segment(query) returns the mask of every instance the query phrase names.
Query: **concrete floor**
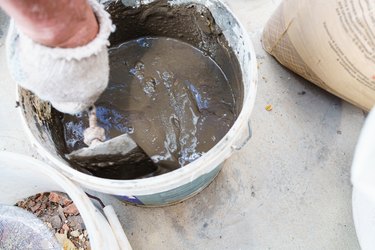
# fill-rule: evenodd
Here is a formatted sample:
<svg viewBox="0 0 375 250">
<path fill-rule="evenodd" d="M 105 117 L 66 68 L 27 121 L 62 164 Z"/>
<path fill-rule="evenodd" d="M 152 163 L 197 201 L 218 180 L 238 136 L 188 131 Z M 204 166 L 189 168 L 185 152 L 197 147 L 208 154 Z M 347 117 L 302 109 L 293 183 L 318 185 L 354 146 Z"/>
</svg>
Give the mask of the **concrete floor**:
<svg viewBox="0 0 375 250">
<path fill-rule="evenodd" d="M 123 204 L 108 195 L 99 195 L 107 203 L 113 204 L 134 249 L 341 249 L 359 249 L 352 218 L 351 199 L 350 167 L 356 142 L 365 116 L 361 110 L 327 93 L 283 68 L 271 57 L 264 52 L 261 46 L 260 39 L 262 28 L 280 0 L 230 0 L 228 4 L 246 27 L 253 41 L 259 64 L 259 83 L 256 104 L 252 115 L 253 137 L 243 150 L 235 154 L 227 161 L 223 170 L 212 184 L 198 195 L 180 204 L 163 208 L 141 208 Z M 15 87 L 5 67 L 3 31 L 7 21 L 0 13 L 0 98 L 2 106 L 0 110 L 0 150 L 36 155 L 35 151 L 29 145 L 15 108 Z M 273 111 L 269 112 L 264 109 L 267 104 L 273 104 Z M 305 95 L 297 94 L 305 90 Z"/>
</svg>

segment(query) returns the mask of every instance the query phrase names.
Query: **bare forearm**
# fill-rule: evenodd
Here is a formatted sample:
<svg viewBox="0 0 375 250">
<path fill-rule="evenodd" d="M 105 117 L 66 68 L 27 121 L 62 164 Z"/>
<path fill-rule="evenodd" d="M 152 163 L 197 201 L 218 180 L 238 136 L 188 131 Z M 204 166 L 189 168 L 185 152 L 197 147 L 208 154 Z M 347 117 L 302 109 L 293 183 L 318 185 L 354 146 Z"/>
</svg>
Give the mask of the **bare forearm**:
<svg viewBox="0 0 375 250">
<path fill-rule="evenodd" d="M 68 48 L 82 46 L 94 39 L 98 32 L 99 27 L 95 15 L 86 0 L 0 0 L 0 5 L 14 20 L 18 28 L 25 34 L 35 41 L 46 46 Z"/>
</svg>

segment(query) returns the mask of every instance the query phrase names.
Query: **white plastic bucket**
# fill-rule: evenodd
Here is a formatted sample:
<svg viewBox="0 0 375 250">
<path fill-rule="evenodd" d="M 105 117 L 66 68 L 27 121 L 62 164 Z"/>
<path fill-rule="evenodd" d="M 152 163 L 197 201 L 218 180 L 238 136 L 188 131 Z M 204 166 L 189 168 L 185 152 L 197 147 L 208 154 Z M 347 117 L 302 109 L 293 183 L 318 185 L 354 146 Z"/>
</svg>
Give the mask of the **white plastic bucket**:
<svg viewBox="0 0 375 250">
<path fill-rule="evenodd" d="M 243 86 L 243 98 L 242 109 L 236 121 L 230 130 L 215 147 L 198 159 L 184 167 L 166 174 L 145 179 L 127 180 L 113 180 L 95 177 L 78 171 L 72 168 L 59 156 L 50 136 L 40 132 L 37 125 L 27 116 L 27 112 L 21 99 L 21 114 L 32 143 L 36 146 L 42 156 L 46 156 L 50 161 L 68 177 L 89 189 L 113 195 L 124 201 L 139 205 L 152 206 L 159 206 L 171 204 L 182 201 L 196 194 L 205 188 L 215 177 L 221 169 L 225 160 L 236 150 L 240 150 L 251 137 L 250 116 L 254 105 L 256 93 L 257 71 L 256 56 L 251 42 L 246 31 L 237 19 L 225 4 L 217 0 L 170 0 L 170 4 L 190 4 L 195 3 L 204 5 L 211 11 L 216 23 L 221 29 L 240 64 Z M 126 5 L 134 6 L 139 5 L 140 1 L 121 1 Z M 148 3 L 154 1 L 142 1 L 142 3 Z"/>
<path fill-rule="evenodd" d="M 357 145 L 352 167 L 351 179 L 353 184 L 353 214 L 357 235 L 362 249 L 375 249 L 375 172 L 375 109 L 373 109 L 367 118 L 363 128 Z"/>
<path fill-rule="evenodd" d="M 0 204 L 13 205 L 19 201 L 41 192 L 59 191 L 68 194 L 75 204 L 81 215 L 90 238 L 90 245 L 93 250 L 112 249 L 128 249 L 126 244 L 119 245 L 116 235 L 110 224 L 116 225 L 113 223 L 109 223 L 103 215 L 91 202 L 82 189 L 56 170 L 44 163 L 32 158 L 13 153 L 0 152 L 0 157 Z M 123 234 L 122 227 L 119 234 Z M 109 217 L 113 220 L 113 215 Z M 123 237 L 120 242 L 124 242 Z M 119 230 L 117 227 L 115 230 Z"/>
</svg>

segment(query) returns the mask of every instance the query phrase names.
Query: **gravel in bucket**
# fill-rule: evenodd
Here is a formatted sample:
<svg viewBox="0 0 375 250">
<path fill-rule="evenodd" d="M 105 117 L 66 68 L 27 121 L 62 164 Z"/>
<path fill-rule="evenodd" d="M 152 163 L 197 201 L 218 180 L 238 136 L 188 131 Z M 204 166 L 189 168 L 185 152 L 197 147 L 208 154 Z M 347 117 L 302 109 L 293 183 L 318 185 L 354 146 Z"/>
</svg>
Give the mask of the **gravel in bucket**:
<svg viewBox="0 0 375 250">
<path fill-rule="evenodd" d="M 30 197 L 22 201 L 17 202 L 16 206 L 20 207 L 30 212 L 31 212 L 44 222 L 52 231 L 60 244 L 62 245 L 64 250 L 82 250 L 91 249 L 87 232 L 85 228 L 83 220 L 78 210 L 73 202 L 66 194 L 58 192 L 51 192 L 49 193 L 40 193 Z"/>
</svg>

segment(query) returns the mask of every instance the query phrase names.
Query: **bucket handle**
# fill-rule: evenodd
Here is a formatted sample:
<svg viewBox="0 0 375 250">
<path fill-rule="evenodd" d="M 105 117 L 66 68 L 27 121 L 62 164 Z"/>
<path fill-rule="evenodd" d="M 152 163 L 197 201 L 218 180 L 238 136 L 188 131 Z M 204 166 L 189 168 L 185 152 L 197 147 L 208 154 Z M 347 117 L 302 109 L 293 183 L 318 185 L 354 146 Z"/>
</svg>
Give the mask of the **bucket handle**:
<svg viewBox="0 0 375 250">
<path fill-rule="evenodd" d="M 248 128 L 247 131 L 247 135 L 243 141 L 242 141 L 243 136 L 240 140 L 241 140 L 242 142 L 238 144 L 240 145 L 232 145 L 232 149 L 239 151 L 240 150 L 247 144 L 250 139 L 251 139 L 252 135 L 251 120 L 249 120 L 247 124 Z"/>
</svg>

